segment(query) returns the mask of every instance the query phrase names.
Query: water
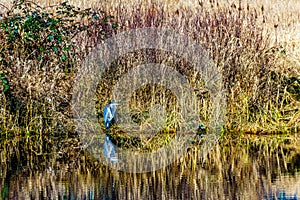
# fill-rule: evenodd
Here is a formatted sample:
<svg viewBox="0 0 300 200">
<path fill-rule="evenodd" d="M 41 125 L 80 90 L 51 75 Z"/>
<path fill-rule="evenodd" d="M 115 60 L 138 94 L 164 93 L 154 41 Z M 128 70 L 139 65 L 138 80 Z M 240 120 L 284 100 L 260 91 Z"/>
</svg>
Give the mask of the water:
<svg viewBox="0 0 300 200">
<path fill-rule="evenodd" d="M 99 163 L 85 151 L 81 151 L 74 138 L 54 138 L 50 139 L 32 138 L 14 138 L 0 140 L 1 159 L 0 174 L 1 181 L 0 186 L 1 199 L 271 199 L 300 199 L 300 171 L 299 155 L 296 150 L 288 151 L 283 144 L 264 146 L 260 144 L 253 146 L 242 145 L 235 143 L 216 146 L 204 163 L 199 162 L 196 148 L 192 148 L 185 156 L 166 168 L 153 172 L 136 174 L 116 171 Z"/>
</svg>

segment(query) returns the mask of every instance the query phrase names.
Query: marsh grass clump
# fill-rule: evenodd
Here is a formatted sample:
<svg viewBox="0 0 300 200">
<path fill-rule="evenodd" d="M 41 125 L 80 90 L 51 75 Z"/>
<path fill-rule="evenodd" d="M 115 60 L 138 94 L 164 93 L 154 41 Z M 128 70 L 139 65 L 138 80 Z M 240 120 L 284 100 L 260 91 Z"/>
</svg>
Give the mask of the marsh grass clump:
<svg viewBox="0 0 300 200">
<path fill-rule="evenodd" d="M 128 53 L 120 57 L 107 68 L 97 89 L 96 100 L 96 107 L 99 119 L 99 123 L 103 124 L 103 108 L 111 99 L 115 99 L 115 95 L 120 95 L 119 98 L 121 99 L 128 94 L 128 87 L 136 88 L 135 83 L 139 82 L 142 77 L 145 80 L 139 88 L 129 94 L 129 99 L 123 98 L 129 102 L 120 103 L 119 110 L 128 105 L 129 111 L 129 120 L 121 122 L 112 128 L 112 136 L 117 145 L 123 145 L 124 148 L 129 148 L 130 144 L 137 144 L 130 147 L 143 151 L 150 151 L 162 147 L 170 142 L 179 128 L 183 126 L 182 107 L 187 106 L 189 102 L 202 114 L 201 119 L 205 124 L 209 120 L 210 104 L 207 99 L 201 96 L 201 91 L 207 92 L 203 86 L 203 78 L 192 70 L 190 62 L 173 53 L 154 49 L 143 49 L 138 51 Z M 175 92 L 163 85 L 151 83 L 153 76 L 158 76 L 162 74 L 168 79 L 168 74 L 165 74 L 163 66 L 169 66 L 186 78 L 193 87 L 199 94 L 199 103 L 191 102 L 191 99 L 178 99 Z M 159 74 L 154 73 L 144 74 L 139 71 L 140 67 L 150 63 L 160 64 L 160 69 Z M 122 89 L 116 94 L 113 93 L 114 87 L 121 87 Z M 183 86 L 178 85 L 177 91 L 184 91 Z M 127 73 L 132 73 L 132 77 L 129 79 L 125 77 Z M 175 80 L 166 80 L 176 84 Z M 148 80 L 151 84 L 145 84 Z M 201 117 L 197 113 L 197 119 Z M 196 99 L 196 95 L 192 96 Z"/>
<path fill-rule="evenodd" d="M 265 11 L 264 6 L 252 7 L 250 5 L 218 3 L 214 1 L 206 2 L 200 2 L 196 7 L 179 7 L 173 8 L 165 3 L 154 2 L 135 2 L 136 6 L 128 6 L 127 10 L 122 12 L 115 6 L 113 10 L 117 13 L 116 18 L 119 22 L 123 30 L 148 27 L 167 28 L 182 32 L 202 45 L 206 49 L 221 73 L 222 73 L 227 102 L 226 114 L 227 118 L 226 127 L 230 130 L 236 130 L 250 133 L 272 133 L 295 132 L 299 131 L 299 90 L 299 65 L 289 57 L 289 50 L 285 48 L 283 44 L 272 42 L 272 29 L 276 28 L 269 19 L 269 14 Z M 193 74 L 187 64 L 181 62 L 179 69 L 174 62 L 169 65 L 187 76 L 194 88 L 197 95 L 203 98 L 197 100 L 205 102 L 198 106 L 204 110 L 199 117 L 204 117 L 209 120 L 209 112 L 210 106 L 202 107 L 210 103 L 209 97 L 205 96 L 205 84 L 193 84 Z M 132 64 L 144 56 L 128 55 L 126 59 L 133 60 Z M 155 58 L 167 56 L 158 53 Z M 201 76 L 195 79 L 201 82 Z"/>
<path fill-rule="evenodd" d="M 249 5 L 235 4 L 223 4 L 212 1 L 206 3 L 201 2 L 195 8 L 185 7 L 170 8 L 170 6 L 161 2 L 140 2 L 136 1 L 134 6 L 126 6 L 126 10 L 122 9 L 124 5 L 110 7 L 115 13 L 116 19 L 120 25 L 120 32 L 137 28 L 155 27 L 160 28 L 168 28 L 182 33 L 198 42 L 207 51 L 222 75 L 227 104 L 226 111 L 227 120 L 225 126 L 225 130 L 247 133 L 260 134 L 279 134 L 299 131 L 299 74 L 299 65 L 290 58 L 288 51 L 283 44 L 272 42 L 271 29 L 277 27 L 270 26 L 269 15 L 265 11 L 264 6 L 254 8 Z M 151 62 L 165 64 L 179 72 L 187 78 L 192 86 L 197 97 L 199 113 L 198 117 L 204 124 L 210 120 L 212 107 L 209 94 L 206 89 L 203 77 L 191 70 L 191 63 L 171 53 L 150 49 L 124 55 L 111 65 L 104 78 L 104 83 L 99 84 L 97 99 L 98 113 L 102 116 L 101 108 L 112 98 L 111 89 L 119 80 L 122 75 L 140 65 Z M 150 107 L 155 106 L 157 102 L 165 106 L 170 119 L 171 128 L 182 125 L 180 118 L 180 109 L 175 101 L 171 101 L 172 94 L 157 88 L 150 92 L 149 87 L 145 86 L 134 93 L 132 97 L 132 120 L 142 125 L 141 120 L 147 121 L 144 115 Z M 161 93 L 164 97 L 152 95 L 148 98 L 151 93 L 156 94 Z M 174 114 L 172 119 L 170 113 Z"/>
<path fill-rule="evenodd" d="M 141 1 L 125 4 L 121 2 L 109 5 L 99 3 L 106 9 L 81 9 L 64 2 L 50 7 L 43 7 L 36 3 L 25 1 L 15 1 L 11 8 L 7 10 L 0 22 L 1 52 L 1 63 L 0 74 L 2 95 L 1 100 L 1 126 L 7 130 L 23 130 L 40 134 L 47 130 L 51 132 L 75 131 L 71 120 L 70 101 L 72 93 L 73 79 L 81 62 L 94 46 L 113 34 L 128 30 L 147 27 L 168 28 L 184 34 L 199 43 L 208 53 L 222 75 L 223 85 L 227 103 L 226 112 L 227 119 L 225 129 L 257 134 L 295 132 L 299 131 L 299 72 L 297 62 L 289 57 L 289 51 L 284 44 L 272 43 L 270 28 L 277 28 L 268 24 L 269 17 L 264 8 L 222 3 L 199 1 L 198 5 L 193 7 L 173 6 L 163 2 L 151 1 L 147 2 Z M 112 88 L 126 73 L 138 66 L 149 63 L 157 63 L 169 66 L 187 78 L 198 100 L 193 105 L 199 112 L 197 118 L 205 125 L 211 118 L 212 103 L 203 78 L 200 74 L 192 70 L 192 63 L 171 52 L 153 49 L 142 49 L 122 56 L 115 60 L 105 72 L 98 86 L 96 97 L 96 110 L 101 124 L 103 106 L 112 99 Z M 182 124 L 181 109 L 173 93 L 166 88 L 147 85 L 131 94 L 131 120 L 139 127 L 150 128 L 147 123 L 155 118 L 150 108 L 162 104 L 166 116 L 164 129 L 171 134 L 165 137 L 167 141 L 172 136 L 172 131 Z M 135 144 L 135 138 L 130 138 L 128 143 Z M 120 132 L 120 137 L 128 138 Z M 54 127 L 60 127 L 57 131 Z M 145 142 L 150 140 L 146 137 Z"/>
<path fill-rule="evenodd" d="M 279 70 L 285 68 L 287 63 L 286 51 L 282 48 L 278 48 L 270 47 L 270 42 L 268 34 L 264 32 L 265 23 L 257 16 L 259 14 L 264 15 L 264 12 L 256 9 L 238 7 L 233 5 L 230 9 L 226 8 L 213 8 L 212 15 L 210 19 L 203 38 L 208 38 L 208 41 L 216 41 L 216 43 L 207 45 L 210 52 L 216 63 L 222 71 L 225 85 L 227 92 L 227 102 L 229 118 L 229 125 L 230 129 L 249 130 L 255 133 L 265 130 L 279 131 L 283 129 L 284 123 L 281 119 L 286 118 L 278 111 L 289 105 L 291 101 L 297 101 L 297 98 L 290 98 L 291 96 L 284 91 L 287 85 L 283 79 L 296 75 Z M 267 118 L 274 122 L 272 128 L 265 126 L 269 123 L 261 120 Z M 270 51 L 270 49 L 276 49 L 276 51 Z"/>
<path fill-rule="evenodd" d="M 72 85 L 72 80 L 81 61 L 86 55 L 89 49 L 111 34 L 116 25 L 113 21 L 113 16 L 107 14 L 100 9 L 81 9 L 65 2 L 48 7 L 43 7 L 33 2 L 29 1 L 18 0 L 13 2 L 13 5 L 3 13 L 3 17 L 0 22 L 0 33 L 1 39 L 0 56 L 1 94 L 1 127 L 5 129 L 18 130 L 24 130 L 31 134 L 53 134 L 53 132 L 70 132 L 74 131 L 71 121 L 70 104 Z"/>
</svg>

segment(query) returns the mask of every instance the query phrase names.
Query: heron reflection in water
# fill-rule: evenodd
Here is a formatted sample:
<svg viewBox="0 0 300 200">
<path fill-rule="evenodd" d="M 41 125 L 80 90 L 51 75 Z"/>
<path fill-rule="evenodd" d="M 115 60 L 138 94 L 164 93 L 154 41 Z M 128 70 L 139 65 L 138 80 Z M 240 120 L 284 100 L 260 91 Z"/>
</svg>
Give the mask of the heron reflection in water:
<svg viewBox="0 0 300 200">
<path fill-rule="evenodd" d="M 118 160 L 116 155 L 116 151 L 114 145 L 111 140 L 110 129 L 116 119 L 116 112 L 118 103 L 116 102 L 112 102 L 108 104 L 107 104 L 104 109 L 104 122 L 105 126 L 108 131 L 105 138 L 104 147 L 104 154 L 106 158 L 110 161 L 114 163 Z"/>
</svg>

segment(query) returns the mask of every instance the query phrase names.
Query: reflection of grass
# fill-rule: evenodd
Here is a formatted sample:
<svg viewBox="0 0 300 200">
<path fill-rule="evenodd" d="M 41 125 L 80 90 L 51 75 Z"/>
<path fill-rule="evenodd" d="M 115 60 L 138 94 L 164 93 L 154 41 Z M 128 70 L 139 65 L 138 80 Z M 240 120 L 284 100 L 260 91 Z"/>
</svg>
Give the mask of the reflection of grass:
<svg viewBox="0 0 300 200">
<path fill-rule="evenodd" d="M 19 198 L 29 199 L 32 194 L 37 199 L 47 198 L 51 195 L 72 195 L 79 197 L 93 193 L 95 199 L 100 199 L 104 196 L 116 196 L 121 199 L 129 198 L 135 195 L 142 199 L 147 199 L 151 196 L 161 199 L 180 199 L 183 192 L 193 199 L 199 199 L 200 194 L 199 189 L 204 192 L 207 198 L 212 199 L 236 196 L 254 199 L 260 199 L 270 191 L 263 189 L 271 187 L 274 180 L 280 180 L 287 171 L 292 174 L 296 173 L 299 167 L 296 159 L 299 158 L 299 140 L 292 136 L 267 136 L 259 137 L 251 135 L 233 133 L 221 138 L 220 144 L 214 147 L 204 162 L 198 151 L 198 146 L 193 146 L 186 155 L 165 168 L 151 173 L 143 173 L 139 174 L 122 172 L 117 171 L 105 166 L 83 151 L 80 151 L 78 141 L 74 139 L 51 138 L 51 140 L 42 141 L 38 139 L 12 138 L 0 141 L 1 152 L 0 157 L 1 162 L 0 169 L 0 193 L 10 199 L 18 195 Z"/>
<path fill-rule="evenodd" d="M 141 152 L 152 152 L 164 147 L 170 143 L 174 138 L 175 134 L 175 130 L 163 130 L 156 133 L 151 134 L 144 136 L 146 135 L 141 135 L 135 136 L 127 134 L 121 131 L 113 131 L 112 134 L 112 140 L 117 146 L 123 148 L 121 149 L 126 149 Z"/>
</svg>

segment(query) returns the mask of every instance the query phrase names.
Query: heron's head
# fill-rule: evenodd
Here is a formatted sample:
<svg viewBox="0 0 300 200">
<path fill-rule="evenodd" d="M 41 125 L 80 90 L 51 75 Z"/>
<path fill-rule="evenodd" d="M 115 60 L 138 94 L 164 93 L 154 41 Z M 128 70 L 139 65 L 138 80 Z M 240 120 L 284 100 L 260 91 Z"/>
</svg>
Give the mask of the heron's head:
<svg viewBox="0 0 300 200">
<path fill-rule="evenodd" d="M 118 102 L 112 101 L 112 102 L 108 104 L 109 109 L 110 107 L 110 112 L 111 112 L 113 119 L 115 117 L 116 109 L 117 109 L 117 105 L 121 104 Z"/>
<path fill-rule="evenodd" d="M 109 106 L 116 106 L 121 104 L 118 102 L 112 101 L 110 104 L 109 102 Z"/>
</svg>

